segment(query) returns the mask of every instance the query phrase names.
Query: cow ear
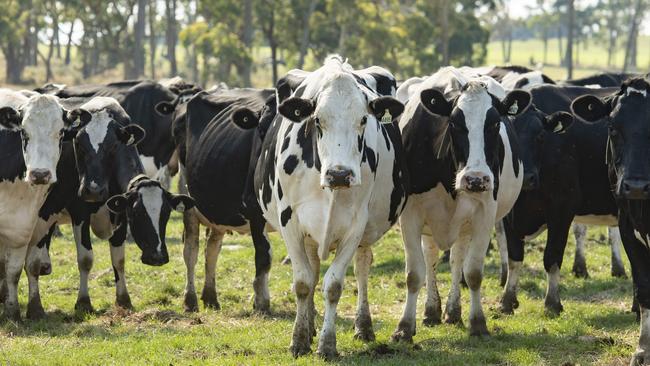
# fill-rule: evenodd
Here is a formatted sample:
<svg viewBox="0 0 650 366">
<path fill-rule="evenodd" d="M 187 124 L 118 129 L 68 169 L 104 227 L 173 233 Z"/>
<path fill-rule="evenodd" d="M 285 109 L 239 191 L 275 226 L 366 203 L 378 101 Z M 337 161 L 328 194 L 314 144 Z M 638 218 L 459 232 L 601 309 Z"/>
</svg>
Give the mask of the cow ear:
<svg viewBox="0 0 650 366">
<path fill-rule="evenodd" d="M 232 115 L 232 120 L 236 125 L 242 129 L 246 130 L 256 128 L 259 124 L 259 119 L 257 115 L 251 110 L 244 107 L 242 107 L 235 110 Z"/>
<path fill-rule="evenodd" d="M 297 97 L 293 97 L 287 99 L 280 105 L 278 109 L 281 115 L 290 120 L 294 122 L 300 122 L 310 117 L 315 109 L 315 104 L 313 101 Z"/>
<path fill-rule="evenodd" d="M 119 214 L 125 212 L 128 205 L 128 199 L 123 195 L 115 195 L 107 200 L 106 205 L 108 209 L 112 212 L 116 214 Z"/>
<path fill-rule="evenodd" d="M 607 116 L 611 111 L 611 106 L 605 103 L 598 97 L 591 95 L 586 95 L 579 97 L 572 102 L 571 107 L 572 113 L 588 122 L 595 122 Z"/>
<path fill-rule="evenodd" d="M 497 108 L 502 115 L 516 116 L 522 113 L 527 110 L 531 103 L 532 97 L 530 93 L 526 91 L 522 90 L 514 90 L 509 93 L 506 96 L 502 101 L 500 107 L 498 104 Z"/>
<path fill-rule="evenodd" d="M 543 124 L 545 129 L 550 132 L 561 134 L 567 131 L 574 122 L 573 114 L 561 111 L 552 114 L 552 115 L 545 117 Z"/>
<path fill-rule="evenodd" d="M 157 112 L 162 115 L 169 115 L 173 113 L 175 109 L 175 105 L 171 102 L 168 102 L 164 101 L 157 104 L 156 104 L 155 108 L 156 112 Z"/>
<path fill-rule="evenodd" d="M 20 128 L 22 121 L 22 117 L 20 113 L 12 107 L 7 106 L 0 108 L 0 125 L 8 129 L 15 129 Z"/>
<path fill-rule="evenodd" d="M 128 146 L 133 146 L 138 144 L 144 139 L 146 134 L 144 130 L 139 125 L 131 124 L 126 126 L 119 128 L 118 133 L 118 137 L 122 142 Z"/>
<path fill-rule="evenodd" d="M 186 195 L 172 195 L 171 198 L 170 203 L 174 210 L 180 212 L 184 212 L 194 207 L 195 203 L 194 199 Z"/>
<path fill-rule="evenodd" d="M 441 92 L 435 89 L 428 89 L 421 91 L 420 96 L 422 105 L 431 113 L 433 114 L 447 117 L 450 116 L 452 109 L 452 105 L 444 96 Z"/>
<path fill-rule="evenodd" d="M 386 121 L 382 121 L 382 123 L 389 123 L 401 115 L 404 110 L 404 106 L 401 102 L 396 99 L 392 97 L 386 96 L 382 96 L 384 97 L 379 97 L 373 100 L 368 104 L 372 112 L 378 120 L 382 120 L 382 117 L 387 117 Z M 385 113 L 388 112 L 388 115 Z"/>
<path fill-rule="evenodd" d="M 67 129 L 72 130 L 77 130 L 84 127 L 86 125 L 92 120 L 92 114 L 84 109 L 79 108 L 69 111 L 63 110 L 63 119 Z"/>
</svg>

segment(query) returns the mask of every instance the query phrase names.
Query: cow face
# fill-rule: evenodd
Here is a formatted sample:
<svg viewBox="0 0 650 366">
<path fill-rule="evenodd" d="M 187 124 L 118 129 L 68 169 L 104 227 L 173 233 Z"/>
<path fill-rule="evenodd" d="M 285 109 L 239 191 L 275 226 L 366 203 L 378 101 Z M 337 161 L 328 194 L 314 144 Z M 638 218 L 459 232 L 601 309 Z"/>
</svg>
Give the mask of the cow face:
<svg viewBox="0 0 650 366">
<path fill-rule="evenodd" d="M 108 182 L 115 164 L 115 151 L 122 145 L 130 146 L 139 143 L 144 137 L 144 131 L 138 125 L 129 125 L 123 126 L 117 122 L 115 114 L 119 109 L 102 108 L 94 111 L 92 115 L 92 120 L 82 129 L 78 132 L 74 141 L 75 155 L 80 183 L 78 195 L 87 202 L 102 202 L 109 198 Z"/>
<path fill-rule="evenodd" d="M 573 123 L 573 118 L 571 114 L 564 112 L 557 112 L 549 116 L 537 109 L 535 106 L 531 105 L 526 111 L 512 119 L 512 122 L 519 142 L 520 154 L 524 169 L 524 176 L 522 188 L 523 191 L 530 191 L 538 189 L 540 180 L 539 175 L 544 147 L 544 143 L 550 134 L 564 134 Z"/>
<path fill-rule="evenodd" d="M 17 110 L 10 107 L 4 107 L 0 109 L 0 124 L 5 128 L 20 132 L 22 136 L 23 157 L 26 169 L 25 181 L 34 185 L 51 184 L 57 181 L 56 168 L 60 155 L 62 139 L 76 131 L 89 121 L 89 114 L 84 110 L 65 111 L 61 106 L 56 97 L 48 95 L 34 95 Z"/>
<path fill-rule="evenodd" d="M 129 225 L 134 240 L 142 252 L 141 261 L 146 265 L 159 266 L 167 263 L 169 259 L 165 241 L 166 226 L 172 210 L 182 212 L 194 206 L 194 200 L 186 195 L 175 195 L 162 188 L 159 182 L 140 175 L 132 180 L 128 191 L 124 194 L 111 197 L 106 203 L 109 210 L 116 214 L 126 214 Z"/>
<path fill-rule="evenodd" d="M 436 89 L 426 89 L 421 92 L 421 102 L 428 111 L 437 115 L 448 117 L 449 128 L 448 132 L 452 142 L 452 153 L 455 159 L 457 167 L 455 182 L 455 189 L 462 192 L 471 193 L 493 192 L 495 185 L 494 180 L 499 157 L 500 135 L 502 117 L 510 115 L 517 115 L 525 110 L 530 103 L 531 96 L 528 92 L 516 90 L 509 93 L 502 102 L 488 92 L 486 85 L 480 82 L 473 81 L 466 84 L 461 91 L 460 95 L 452 101 L 446 100 L 442 93 Z"/>
<path fill-rule="evenodd" d="M 393 119 L 403 112 L 403 105 L 398 101 L 389 97 L 378 98 L 369 102 L 367 97 L 351 75 L 342 73 L 332 77 L 323 87 L 316 100 L 312 100 L 296 97 L 288 98 L 280 105 L 278 110 L 282 116 L 296 123 L 307 123 L 306 130 L 316 129 L 315 133 L 310 134 L 317 142 L 318 157 L 321 163 L 320 178 L 320 187 L 333 189 L 348 188 L 362 184 L 361 170 L 365 141 L 365 129 L 368 124 L 375 126 L 388 109 Z"/>
<path fill-rule="evenodd" d="M 591 95 L 580 97 L 573 102 L 572 107 L 575 114 L 589 122 L 595 122 L 605 117 L 609 127 L 609 139 L 607 149 L 607 158 L 610 169 L 610 179 L 615 186 L 614 191 L 617 198 L 629 200 L 645 200 L 650 199 L 650 159 L 648 159 L 650 148 L 648 141 L 650 137 L 650 101 L 648 93 L 650 85 L 645 79 L 639 78 L 626 81 L 618 94 L 601 99 Z"/>
</svg>

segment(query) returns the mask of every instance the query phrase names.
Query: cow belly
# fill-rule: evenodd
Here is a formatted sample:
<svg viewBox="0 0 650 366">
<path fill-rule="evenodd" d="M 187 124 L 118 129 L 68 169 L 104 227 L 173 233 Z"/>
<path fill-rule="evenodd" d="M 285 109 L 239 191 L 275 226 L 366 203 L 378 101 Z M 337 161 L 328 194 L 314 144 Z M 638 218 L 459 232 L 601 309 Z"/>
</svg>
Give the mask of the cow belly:
<svg viewBox="0 0 650 366">
<path fill-rule="evenodd" d="M 618 226 L 618 220 L 615 216 L 611 215 L 585 215 L 583 216 L 577 216 L 574 218 L 574 222 L 587 225 L 597 225 L 614 226 Z"/>
<path fill-rule="evenodd" d="M 504 147 L 504 159 L 502 163 L 502 170 L 499 176 L 499 186 L 497 196 L 497 210 L 495 222 L 500 220 L 511 210 L 519 196 L 523 182 L 523 164 L 519 161 L 513 162 L 513 156 L 505 125 L 502 124 L 500 134 Z M 519 174 L 515 174 L 515 168 L 513 163 L 519 165 L 517 170 Z"/>
<path fill-rule="evenodd" d="M 93 232 L 98 238 L 105 240 L 109 239 L 113 234 L 114 229 L 110 219 L 109 211 L 104 204 L 95 214 L 91 214 L 90 220 L 90 224 Z"/>
<path fill-rule="evenodd" d="M 217 224 L 212 222 L 204 215 L 200 211 L 196 210 L 199 220 L 202 225 L 206 226 L 221 232 L 236 232 L 240 234 L 246 234 L 250 233 L 250 227 L 248 223 L 244 225 L 238 226 L 233 226 Z"/>
<path fill-rule="evenodd" d="M 28 243 L 30 239 L 38 217 L 38 211 L 44 202 L 46 197 L 49 186 L 34 186 L 28 183 L 21 181 L 5 182 L 0 183 L 0 242 L 10 246 L 20 246 Z"/>
</svg>

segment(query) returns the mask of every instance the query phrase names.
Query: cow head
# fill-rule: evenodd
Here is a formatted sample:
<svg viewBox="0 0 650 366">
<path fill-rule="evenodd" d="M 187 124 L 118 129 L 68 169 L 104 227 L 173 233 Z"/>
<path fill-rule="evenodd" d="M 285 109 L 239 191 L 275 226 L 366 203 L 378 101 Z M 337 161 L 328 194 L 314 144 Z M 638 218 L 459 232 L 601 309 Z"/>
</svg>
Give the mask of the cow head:
<svg viewBox="0 0 650 366">
<path fill-rule="evenodd" d="M 650 165 L 648 140 L 650 139 L 650 83 L 644 78 L 635 78 L 625 82 L 618 93 L 601 99 L 592 95 L 587 95 L 576 99 L 572 104 L 573 113 L 589 122 L 595 122 L 604 118 L 609 128 L 609 140 L 607 144 L 607 161 L 610 168 L 610 179 L 615 186 L 614 192 L 618 199 L 633 200 L 645 200 L 650 199 Z"/>
<path fill-rule="evenodd" d="M 485 84 L 477 81 L 471 81 L 464 86 L 458 96 L 449 102 L 438 89 L 424 89 L 420 95 L 422 104 L 430 113 L 448 118 L 449 127 L 448 132 L 452 142 L 451 147 L 456 164 L 455 190 L 470 193 L 480 193 L 493 191 L 496 167 L 495 161 L 498 161 L 499 137 L 503 116 L 516 116 L 528 108 L 531 98 L 528 92 L 517 90 L 511 92 L 501 101 L 489 93 Z"/>
<path fill-rule="evenodd" d="M 36 95 L 29 98 L 27 102 L 18 109 L 7 107 L 0 108 L 0 126 L 21 133 L 22 137 L 23 156 L 26 169 L 25 181 L 36 185 L 56 183 L 56 167 L 61 153 L 61 141 L 76 131 L 89 121 L 89 115 L 85 110 L 79 109 L 71 111 L 64 110 L 56 97 L 49 95 Z"/>
<path fill-rule="evenodd" d="M 159 266 L 167 263 L 169 259 L 165 241 L 166 226 L 172 210 L 181 212 L 194 207 L 194 200 L 187 195 L 175 195 L 162 188 L 159 182 L 140 175 L 131 180 L 127 192 L 123 194 L 111 197 L 106 204 L 110 211 L 116 214 L 126 214 L 129 225 L 134 240 L 142 252 L 141 261 L 146 265 Z"/>
<path fill-rule="evenodd" d="M 109 198 L 108 181 L 110 179 L 112 170 L 115 165 L 114 153 L 120 145 L 132 146 L 138 144 L 145 136 L 144 130 L 136 125 L 128 124 L 129 118 L 117 102 L 113 98 L 95 97 L 83 106 L 92 111 L 92 118 L 88 124 L 77 132 L 74 141 L 75 155 L 80 182 L 78 194 L 84 200 L 90 202 L 102 202 Z"/>
<path fill-rule="evenodd" d="M 523 191 L 531 191 L 539 188 L 540 177 L 539 177 L 542 160 L 543 151 L 545 142 L 551 134 L 564 134 L 570 127 L 574 120 L 572 114 L 565 112 L 557 112 L 551 115 L 547 115 L 538 109 L 533 104 L 527 110 L 519 115 L 514 117 L 512 121 L 519 143 L 520 150 L 519 151 L 524 169 L 524 176 L 522 188 Z"/>
<path fill-rule="evenodd" d="M 278 110 L 282 116 L 295 123 L 306 123 L 306 133 L 316 139 L 319 159 L 321 163 L 320 180 L 321 187 L 325 187 L 333 189 L 347 188 L 361 184 L 361 166 L 364 152 L 363 150 L 365 130 L 367 125 L 375 126 L 388 110 L 393 119 L 400 115 L 404 108 L 400 102 L 390 97 L 382 97 L 369 101 L 367 96 L 349 73 L 339 73 L 330 77 L 323 86 L 315 99 L 306 99 L 298 97 L 292 97 L 283 101 Z M 310 133 L 311 129 L 315 129 L 314 133 Z"/>
</svg>

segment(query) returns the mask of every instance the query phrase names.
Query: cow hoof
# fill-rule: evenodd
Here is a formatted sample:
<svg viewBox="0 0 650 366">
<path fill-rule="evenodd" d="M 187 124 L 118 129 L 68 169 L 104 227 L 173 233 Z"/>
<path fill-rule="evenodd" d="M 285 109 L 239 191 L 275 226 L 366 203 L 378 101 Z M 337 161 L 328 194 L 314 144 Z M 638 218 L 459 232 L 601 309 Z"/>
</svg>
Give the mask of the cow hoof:
<svg viewBox="0 0 650 366">
<path fill-rule="evenodd" d="M 371 342 L 375 340 L 375 335 L 372 326 L 372 322 L 371 318 L 369 314 L 362 315 L 357 315 L 355 322 L 355 331 L 354 338 L 361 341 L 366 342 Z"/>
<path fill-rule="evenodd" d="M 650 361 L 650 355 L 648 355 L 645 351 L 641 350 L 637 350 L 633 355 L 630 364 L 630 366 L 642 366 L 648 364 L 645 362 Z"/>
<path fill-rule="evenodd" d="M 622 265 L 618 265 L 612 264 L 611 271 L 611 276 L 617 278 L 627 279 L 627 275 L 625 269 Z"/>
<path fill-rule="evenodd" d="M 201 299 L 203 302 L 205 307 L 208 308 L 215 310 L 220 310 L 220 305 L 218 301 L 217 296 L 216 289 L 212 288 L 204 288 L 202 292 Z"/>
<path fill-rule="evenodd" d="M 555 301 L 547 299 L 545 301 L 545 308 L 548 314 L 552 316 L 558 316 L 563 310 L 563 306 L 558 298 L 557 302 Z"/>
<path fill-rule="evenodd" d="M 185 312 L 198 312 L 199 310 L 197 297 L 195 293 L 189 293 L 189 292 L 185 294 L 184 301 L 184 308 Z"/>
<path fill-rule="evenodd" d="M 485 337 L 489 336 L 490 334 L 487 328 L 485 317 L 481 316 L 470 320 L 470 327 L 469 332 L 470 336 Z"/>
<path fill-rule="evenodd" d="M 572 272 L 573 272 L 575 277 L 578 278 L 588 279 L 590 277 L 587 269 L 585 265 L 581 265 L 574 265 Z"/>
<path fill-rule="evenodd" d="M 83 313 L 92 313 L 95 311 L 94 310 L 89 297 L 85 296 L 85 297 L 78 298 L 77 302 L 75 304 L 75 308 L 74 306 L 75 311 Z"/>
<path fill-rule="evenodd" d="M 506 285 L 507 281 L 508 272 L 507 271 L 507 266 L 504 273 L 504 269 L 502 268 L 501 272 L 500 283 L 500 287 L 504 287 Z"/>
<path fill-rule="evenodd" d="M 318 350 L 317 352 L 319 356 L 325 360 L 332 360 L 336 359 L 339 355 L 336 348 L 336 336 L 334 332 L 322 334 L 319 343 Z"/>
<path fill-rule="evenodd" d="M 31 320 L 39 320 L 44 318 L 46 314 L 43 307 L 41 302 L 40 299 L 38 300 L 33 300 L 28 302 L 26 317 Z"/>
<path fill-rule="evenodd" d="M 116 304 L 117 306 L 127 310 L 133 310 L 133 306 L 130 297 L 128 293 L 120 295 L 119 294 L 116 298 Z"/>
<path fill-rule="evenodd" d="M 302 343 L 304 342 L 293 342 L 291 346 L 290 345 L 290 350 L 294 358 L 296 358 L 311 353 L 311 349 L 310 342 Z"/>
<path fill-rule="evenodd" d="M 21 320 L 20 308 L 17 302 L 15 303 L 11 303 L 7 301 L 5 303 L 4 314 L 5 318 L 18 322 L 22 321 Z"/>
<path fill-rule="evenodd" d="M 461 310 L 460 306 L 458 306 L 451 308 L 447 307 L 445 313 L 445 323 L 450 324 L 461 324 L 462 322 L 461 314 Z"/>
<path fill-rule="evenodd" d="M 398 326 L 398 327 L 391 337 L 391 341 L 395 343 L 401 342 L 408 343 L 413 343 L 413 337 L 416 333 L 415 329 L 415 325 L 408 322 L 401 321 Z"/>
<path fill-rule="evenodd" d="M 514 314 L 514 309 L 516 309 L 520 306 L 515 292 L 506 291 L 503 295 L 501 301 L 500 311 L 504 314 L 510 314 L 508 315 Z"/>
<path fill-rule="evenodd" d="M 430 327 L 441 324 L 441 310 L 439 306 L 437 308 L 433 306 L 429 307 L 425 307 L 424 317 L 423 324 L 428 327 Z"/>
<path fill-rule="evenodd" d="M 255 296 L 253 307 L 254 311 L 260 314 L 267 315 L 271 314 L 270 307 L 270 300 L 268 299 L 260 299 L 259 300 L 257 296 Z"/>
</svg>

